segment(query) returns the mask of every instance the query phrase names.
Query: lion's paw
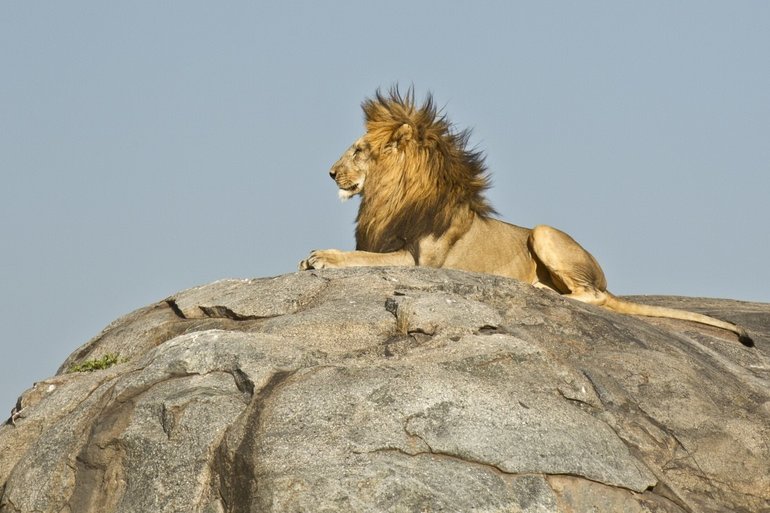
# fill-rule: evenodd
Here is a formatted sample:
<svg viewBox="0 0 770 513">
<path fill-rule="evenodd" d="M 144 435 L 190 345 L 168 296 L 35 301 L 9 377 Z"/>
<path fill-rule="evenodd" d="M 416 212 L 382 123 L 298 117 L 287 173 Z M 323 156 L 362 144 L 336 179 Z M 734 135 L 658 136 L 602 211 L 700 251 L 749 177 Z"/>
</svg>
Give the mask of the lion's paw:
<svg viewBox="0 0 770 513">
<path fill-rule="evenodd" d="M 344 252 L 334 249 L 327 250 L 313 250 L 307 259 L 303 260 L 299 263 L 299 269 L 302 270 L 319 269 L 343 267 L 344 256 Z"/>
</svg>

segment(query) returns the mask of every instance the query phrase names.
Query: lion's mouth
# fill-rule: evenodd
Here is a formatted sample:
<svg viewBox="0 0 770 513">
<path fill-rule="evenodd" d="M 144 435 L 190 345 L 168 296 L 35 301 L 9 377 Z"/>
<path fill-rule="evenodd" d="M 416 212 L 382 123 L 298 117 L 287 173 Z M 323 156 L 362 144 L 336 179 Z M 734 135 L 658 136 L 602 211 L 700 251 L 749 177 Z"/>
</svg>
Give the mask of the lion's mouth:
<svg viewBox="0 0 770 513">
<path fill-rule="evenodd" d="M 346 186 L 338 184 L 338 195 L 341 200 L 345 201 L 349 199 L 353 196 L 361 192 L 363 185 L 363 178 L 356 182 Z"/>
</svg>

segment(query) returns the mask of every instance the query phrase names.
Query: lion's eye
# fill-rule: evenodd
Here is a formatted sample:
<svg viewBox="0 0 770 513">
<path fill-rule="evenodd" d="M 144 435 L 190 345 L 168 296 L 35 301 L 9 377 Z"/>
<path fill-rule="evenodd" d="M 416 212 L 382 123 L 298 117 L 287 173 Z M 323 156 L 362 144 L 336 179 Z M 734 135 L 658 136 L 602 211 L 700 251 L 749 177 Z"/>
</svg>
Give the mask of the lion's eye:
<svg viewBox="0 0 770 513">
<path fill-rule="evenodd" d="M 354 149 L 353 156 L 355 157 L 361 154 L 362 150 L 362 149 L 357 147 L 357 148 Z"/>
</svg>

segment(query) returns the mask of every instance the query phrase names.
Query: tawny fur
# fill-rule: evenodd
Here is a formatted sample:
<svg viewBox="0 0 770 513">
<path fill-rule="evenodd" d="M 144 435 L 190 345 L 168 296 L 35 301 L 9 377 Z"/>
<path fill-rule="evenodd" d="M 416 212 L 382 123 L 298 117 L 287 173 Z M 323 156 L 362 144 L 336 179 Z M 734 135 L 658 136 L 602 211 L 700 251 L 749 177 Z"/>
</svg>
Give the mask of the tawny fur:
<svg viewBox="0 0 770 513">
<path fill-rule="evenodd" d="M 299 264 L 301 270 L 340 267 L 396 265 L 442 267 L 500 275 L 524 281 L 538 287 L 555 291 L 573 299 L 601 306 L 622 313 L 687 320 L 722 328 L 736 333 L 743 344 L 752 345 L 751 339 L 743 328 L 731 323 L 688 311 L 638 304 L 617 298 L 608 291 L 605 276 L 596 259 L 567 234 L 549 226 L 541 225 L 531 229 L 516 226 L 493 218 L 494 211 L 482 194 L 490 186 L 482 153 L 468 149 L 469 131 L 455 131 L 447 118 L 438 111 L 430 95 L 422 105 L 416 106 L 411 88 L 404 96 L 395 87 L 387 95 L 380 92 L 362 104 L 367 132 L 349 148 L 333 166 L 330 173 L 338 185 L 342 200 L 360 194 L 361 202 L 357 218 L 355 251 L 317 250 Z"/>
</svg>

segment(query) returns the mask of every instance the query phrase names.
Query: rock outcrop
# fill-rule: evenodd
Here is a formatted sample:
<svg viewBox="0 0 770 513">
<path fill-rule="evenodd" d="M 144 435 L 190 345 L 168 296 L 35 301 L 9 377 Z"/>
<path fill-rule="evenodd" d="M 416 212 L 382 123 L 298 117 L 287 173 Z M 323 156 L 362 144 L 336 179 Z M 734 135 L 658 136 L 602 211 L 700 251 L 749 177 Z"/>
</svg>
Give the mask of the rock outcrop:
<svg viewBox="0 0 770 513">
<path fill-rule="evenodd" d="M 0 429 L 0 512 L 110 513 L 115 512 L 689 512 L 770 512 L 770 305 L 735 301 L 653 297 L 634 299 L 699 311 L 745 325 L 757 343 L 755 348 L 742 347 L 731 333 L 691 323 L 619 315 L 503 278 L 444 270 L 379 268 L 305 272 L 257 280 L 226 280 L 191 289 L 120 318 L 69 357 L 56 376 L 36 384 L 21 397 L 17 415 Z M 91 372 L 68 372 L 74 365 L 119 353 L 118 364 Z"/>
</svg>

